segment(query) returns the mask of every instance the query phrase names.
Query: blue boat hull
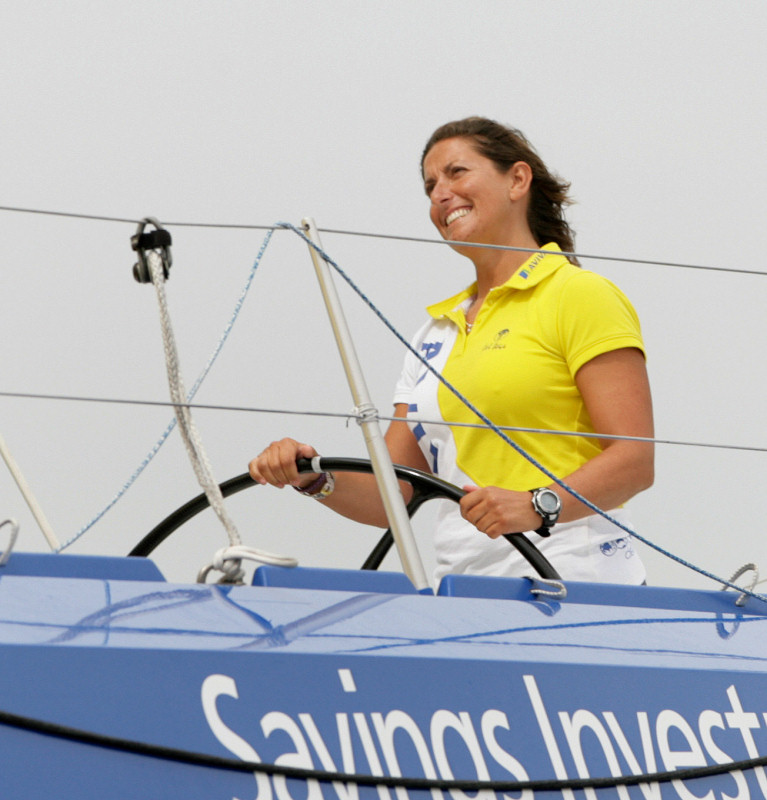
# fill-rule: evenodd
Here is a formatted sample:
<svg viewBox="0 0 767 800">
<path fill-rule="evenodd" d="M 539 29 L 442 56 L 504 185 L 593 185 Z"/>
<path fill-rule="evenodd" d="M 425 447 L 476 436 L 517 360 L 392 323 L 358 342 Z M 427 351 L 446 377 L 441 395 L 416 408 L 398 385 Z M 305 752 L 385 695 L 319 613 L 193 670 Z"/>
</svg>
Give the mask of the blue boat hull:
<svg viewBox="0 0 767 800">
<path fill-rule="evenodd" d="M 143 559 L 111 559 L 100 578 L 98 558 L 84 569 L 76 556 L 57 556 L 55 575 L 19 557 L 14 572 L 0 572 L 0 710 L 29 721 L 39 720 L 99 735 L 236 760 L 353 774 L 421 778 L 518 781 L 648 774 L 736 761 L 767 753 L 767 616 L 756 600 L 736 607 L 735 594 L 573 584 L 566 600 L 549 600 L 531 593 L 532 581 L 454 577 L 442 585 L 443 596 L 417 595 L 398 575 L 264 569 L 256 579 L 263 585 L 235 587 L 166 584 Z M 386 788 L 282 778 L 179 762 L 165 755 L 128 752 L 108 742 L 82 742 L 74 732 L 42 732 L 0 724 L 3 797 L 111 798 L 164 797 L 282 800 L 334 800 L 478 797 L 475 790 Z M 767 798 L 764 768 L 649 785 L 585 790 L 587 798 L 711 800 Z M 503 793 L 478 786 L 481 800 L 504 796 L 531 800 L 533 794 Z M 542 792 L 570 800 L 583 789 Z"/>
</svg>

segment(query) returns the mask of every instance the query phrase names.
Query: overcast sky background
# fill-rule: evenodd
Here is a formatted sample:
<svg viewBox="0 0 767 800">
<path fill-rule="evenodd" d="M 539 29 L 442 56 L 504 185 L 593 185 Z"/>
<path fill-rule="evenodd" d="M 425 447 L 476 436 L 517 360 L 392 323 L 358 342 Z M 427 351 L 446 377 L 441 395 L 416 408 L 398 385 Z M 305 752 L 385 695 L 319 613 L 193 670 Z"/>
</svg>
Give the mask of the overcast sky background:
<svg viewBox="0 0 767 800">
<path fill-rule="evenodd" d="M 313 216 L 320 228 L 434 238 L 418 171 L 419 154 L 432 129 L 448 120 L 478 113 L 521 128 L 551 168 L 571 181 L 577 204 L 569 211 L 579 253 L 611 258 L 581 262 L 617 282 L 638 308 L 648 349 L 658 438 L 755 450 L 658 444 L 656 485 L 631 503 L 636 530 L 660 546 L 725 578 L 749 560 L 766 566 L 764 524 L 767 514 L 764 350 L 767 277 L 624 262 L 623 257 L 767 272 L 764 254 L 767 3 L 672 0 L 668 2 L 447 0 L 284 2 L 43 2 L 6 0 L 0 7 L 2 102 L 0 205 L 138 220 L 156 215 L 172 232 L 174 264 L 167 290 L 186 383 L 191 387 L 227 324 L 266 231 L 173 226 L 181 222 L 265 225 Z M 1 273 L 0 391 L 164 401 L 169 397 L 153 288 L 133 282 L 130 238 L 137 225 L 0 211 Z M 275 232 L 229 340 L 197 397 L 198 403 L 344 414 L 352 406 L 305 244 L 292 232 Z M 0 431 L 62 542 L 69 539 L 110 501 L 152 448 L 172 415 L 168 408 L 0 397 Z M 324 247 L 406 337 L 422 323 L 424 307 L 472 281 L 471 264 L 441 245 L 324 234 Z M 231 499 L 230 511 L 246 544 L 296 556 L 305 564 L 358 567 L 378 536 L 288 491 L 257 487 Z M 201 410 L 194 413 L 218 481 L 239 474 L 268 442 L 287 433 L 311 442 L 325 455 L 365 455 L 358 425 L 334 418 Z M 132 489 L 68 551 L 125 554 L 164 516 L 200 491 L 176 431 Z M 374 403 L 386 415 L 404 350 L 369 310 L 345 288 L 340 288 Z M 189 581 L 226 541 L 223 531 L 208 511 L 157 550 L 154 557 L 168 579 Z M 18 549 L 48 549 L 4 465 L 0 463 L 0 520 L 13 515 L 22 524 Z M 639 544 L 654 584 L 715 588 L 710 582 Z M 414 522 L 430 573 L 429 511 Z"/>
</svg>

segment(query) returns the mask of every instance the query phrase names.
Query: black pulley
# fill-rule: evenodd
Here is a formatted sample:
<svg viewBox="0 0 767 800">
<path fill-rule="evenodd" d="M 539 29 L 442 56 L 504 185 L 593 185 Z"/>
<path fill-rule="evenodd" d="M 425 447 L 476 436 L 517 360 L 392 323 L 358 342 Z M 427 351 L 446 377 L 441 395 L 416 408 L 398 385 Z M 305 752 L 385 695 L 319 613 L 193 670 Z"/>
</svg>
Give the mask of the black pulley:
<svg viewBox="0 0 767 800">
<path fill-rule="evenodd" d="M 157 219 L 152 217 L 146 217 L 139 222 L 136 233 L 131 237 L 131 246 L 138 256 L 138 261 L 133 267 L 133 277 L 140 283 L 152 283 L 151 273 L 146 256 L 146 251 L 153 250 L 158 252 L 162 260 L 164 280 L 168 279 L 172 260 L 171 249 L 172 239 L 169 231 L 163 228 Z M 155 230 L 144 231 L 148 224 L 153 225 Z"/>
</svg>

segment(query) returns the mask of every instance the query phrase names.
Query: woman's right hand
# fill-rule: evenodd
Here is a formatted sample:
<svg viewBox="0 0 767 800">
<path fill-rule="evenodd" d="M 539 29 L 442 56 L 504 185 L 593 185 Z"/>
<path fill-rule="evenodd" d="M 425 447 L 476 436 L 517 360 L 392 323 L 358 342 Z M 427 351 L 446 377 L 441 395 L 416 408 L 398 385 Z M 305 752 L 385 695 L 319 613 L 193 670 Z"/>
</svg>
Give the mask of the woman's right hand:
<svg viewBox="0 0 767 800">
<path fill-rule="evenodd" d="M 318 477 L 318 473 L 299 473 L 296 464 L 298 458 L 311 458 L 318 455 L 317 451 L 310 445 L 302 443 L 290 438 L 285 438 L 271 444 L 249 463 L 249 472 L 254 481 L 263 485 L 268 484 L 281 488 L 287 485 L 295 486 L 299 488 L 310 485 Z"/>
</svg>

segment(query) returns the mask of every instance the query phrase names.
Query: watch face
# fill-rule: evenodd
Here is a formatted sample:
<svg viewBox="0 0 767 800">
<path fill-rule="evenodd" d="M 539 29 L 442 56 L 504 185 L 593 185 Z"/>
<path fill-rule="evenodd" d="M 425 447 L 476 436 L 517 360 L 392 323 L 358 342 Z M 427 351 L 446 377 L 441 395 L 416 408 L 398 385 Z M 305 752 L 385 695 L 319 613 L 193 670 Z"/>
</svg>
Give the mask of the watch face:
<svg viewBox="0 0 767 800">
<path fill-rule="evenodd" d="M 561 506 L 559 498 L 553 491 L 549 490 L 540 491 L 536 496 L 536 500 L 540 509 L 547 514 L 554 514 L 558 512 Z"/>
</svg>

